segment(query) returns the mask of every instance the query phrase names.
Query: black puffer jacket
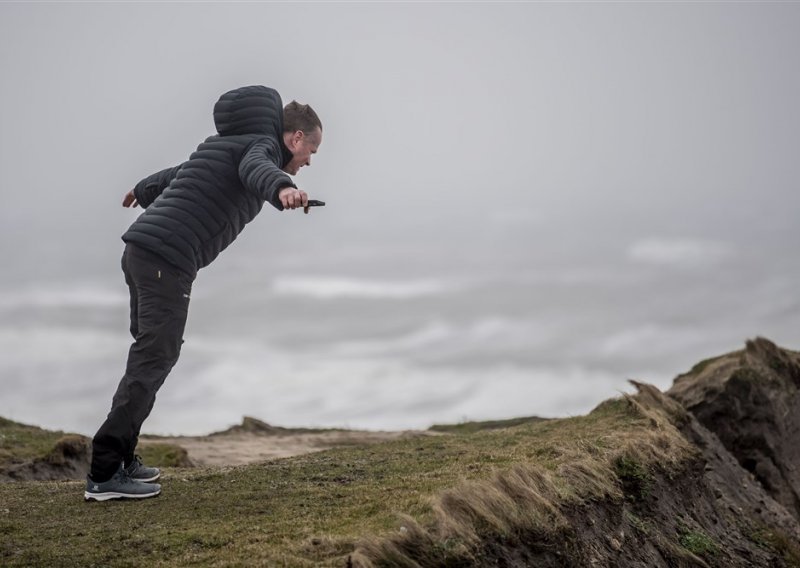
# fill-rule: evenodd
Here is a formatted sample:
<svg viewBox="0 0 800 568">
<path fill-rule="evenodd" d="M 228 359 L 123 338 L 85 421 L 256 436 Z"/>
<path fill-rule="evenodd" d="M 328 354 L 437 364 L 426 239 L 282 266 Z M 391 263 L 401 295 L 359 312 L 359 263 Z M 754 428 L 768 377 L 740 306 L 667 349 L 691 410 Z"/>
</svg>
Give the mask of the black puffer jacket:
<svg viewBox="0 0 800 568">
<path fill-rule="evenodd" d="M 184 164 L 150 175 L 135 186 L 134 193 L 139 204 L 146 209 L 122 237 L 125 242 L 135 244 L 160 256 L 178 268 L 192 275 L 215 259 L 260 211 L 265 201 L 282 210 L 278 195 L 279 190 L 288 186 L 296 187 L 287 174 L 280 169 L 293 158 L 282 139 L 283 107 L 279 94 L 273 89 L 262 86 L 251 86 L 237 89 L 222 95 L 214 108 L 214 118 L 218 134 L 205 140 Z"/>
</svg>

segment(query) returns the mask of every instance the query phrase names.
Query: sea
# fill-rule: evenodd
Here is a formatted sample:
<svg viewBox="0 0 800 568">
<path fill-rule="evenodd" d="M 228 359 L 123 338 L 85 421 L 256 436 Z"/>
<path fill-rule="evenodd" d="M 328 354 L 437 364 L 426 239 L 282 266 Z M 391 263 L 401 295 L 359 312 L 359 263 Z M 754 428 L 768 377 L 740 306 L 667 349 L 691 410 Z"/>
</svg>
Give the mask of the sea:
<svg viewBox="0 0 800 568">
<path fill-rule="evenodd" d="M 752 249 L 699 240 L 647 239 L 597 248 L 557 246 L 542 240 L 497 247 L 498 240 L 449 238 L 438 248 L 433 234 L 414 241 L 371 242 L 368 238 L 297 240 L 301 255 L 285 249 L 291 238 L 264 244 L 268 229 L 226 250 L 214 264 L 200 271 L 193 289 L 182 357 L 163 386 L 143 431 L 155 435 L 201 435 L 226 428 L 250 416 L 285 427 L 338 427 L 377 430 L 421 429 L 433 424 L 527 416 L 562 417 L 584 414 L 604 400 L 631 391 L 630 378 L 668 389 L 673 379 L 701 360 L 742 348 L 747 339 L 763 335 L 790 349 L 800 347 L 800 270 L 796 264 Z M 128 294 L 119 265 L 122 244 L 116 236 L 93 249 L 90 240 L 68 246 L 30 247 L 0 282 L 0 416 L 29 424 L 92 435 L 103 420 L 124 367 L 129 344 Z"/>
</svg>

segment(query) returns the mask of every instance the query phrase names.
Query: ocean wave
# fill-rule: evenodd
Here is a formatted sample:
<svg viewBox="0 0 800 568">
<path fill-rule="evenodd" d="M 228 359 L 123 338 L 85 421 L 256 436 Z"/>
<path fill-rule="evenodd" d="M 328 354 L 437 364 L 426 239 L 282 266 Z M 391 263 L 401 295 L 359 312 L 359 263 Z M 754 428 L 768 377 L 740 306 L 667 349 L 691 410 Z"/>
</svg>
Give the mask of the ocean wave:
<svg viewBox="0 0 800 568">
<path fill-rule="evenodd" d="M 549 327 L 545 322 L 499 317 L 484 317 L 459 324 L 439 319 L 430 321 L 419 327 L 408 332 L 386 337 L 374 337 L 366 339 L 342 339 L 331 344 L 330 352 L 337 356 L 359 357 L 364 355 L 375 356 L 389 356 L 414 354 L 435 353 L 438 358 L 458 358 L 460 354 L 487 352 L 514 349 L 527 349 L 540 348 L 558 340 L 552 323 Z"/>
<path fill-rule="evenodd" d="M 37 286 L 19 289 L 0 291 L 0 309 L 49 308 L 72 307 L 98 307 L 102 308 L 123 306 L 128 304 L 129 300 L 124 288 L 112 289 L 95 284 L 89 283 L 87 284 L 66 284 L 55 287 L 45 287 Z"/>
<path fill-rule="evenodd" d="M 282 295 L 295 295 L 311 297 L 319 299 L 348 298 L 387 299 L 407 299 L 442 294 L 452 288 L 445 281 L 431 279 L 403 281 L 385 281 L 326 276 L 315 277 L 291 276 L 274 278 L 272 289 L 275 294 Z"/>
<path fill-rule="evenodd" d="M 242 415 L 252 415 L 274 424 L 290 426 L 339 427 L 371 429 L 427 428 L 430 424 L 534 415 L 549 416 L 585 413 L 605 398 L 617 395 L 626 385 L 624 378 L 580 367 L 522 367 L 502 364 L 480 369 L 417 366 L 398 359 L 380 360 L 367 358 L 352 360 L 325 358 L 321 360 L 288 359 L 285 353 L 272 352 L 253 353 L 248 357 L 217 357 L 214 363 L 195 370 L 190 377 L 172 376 L 146 427 L 151 432 L 205 433 L 239 422 Z"/>
<path fill-rule="evenodd" d="M 623 377 L 581 366 L 520 365 L 494 361 L 480 367 L 418 364 L 398 353 L 349 353 L 344 356 L 327 350 L 310 355 L 280 348 L 257 338 L 197 336 L 185 344 L 180 361 L 160 391 L 155 409 L 144 430 L 151 433 L 203 434 L 239 422 L 245 413 L 284 426 L 352 427 L 374 429 L 423 428 L 433 423 L 538 414 L 551 416 L 584 412 L 625 385 Z M 102 420 L 123 370 L 128 337 L 61 328 L 48 330 L 39 329 L 1 330 L 0 350 L 16 355 L 0 364 L 0 414 L 24 421 L 92 434 Z M 496 333 L 499 323 L 486 322 L 467 327 L 467 332 L 486 339 Z M 440 330 L 432 329 L 415 338 L 419 341 L 435 341 Z"/>
<path fill-rule="evenodd" d="M 131 339 L 123 327 L 117 332 L 109 332 L 101 329 L 69 328 L 50 326 L 5 326 L 0 329 L 0 351 L 3 355 L 0 365 L 0 370 L 14 368 L 18 369 L 27 368 L 32 372 L 41 371 L 46 365 L 56 369 L 75 364 L 86 365 L 85 371 L 90 372 L 92 362 L 112 358 L 119 362 L 118 367 L 123 367 L 127 348 Z"/>
<path fill-rule="evenodd" d="M 727 259 L 732 256 L 734 252 L 731 246 L 722 242 L 686 238 L 680 239 L 649 238 L 633 243 L 628 249 L 627 254 L 629 259 L 638 262 L 661 265 L 698 266 L 711 263 L 717 263 Z"/>
</svg>

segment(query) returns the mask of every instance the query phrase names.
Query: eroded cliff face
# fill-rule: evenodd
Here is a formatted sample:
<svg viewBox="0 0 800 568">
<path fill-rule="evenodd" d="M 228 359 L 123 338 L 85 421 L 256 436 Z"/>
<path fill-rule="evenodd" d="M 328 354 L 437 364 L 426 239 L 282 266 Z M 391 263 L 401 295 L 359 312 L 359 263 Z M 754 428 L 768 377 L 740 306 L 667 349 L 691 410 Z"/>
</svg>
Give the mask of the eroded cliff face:
<svg viewBox="0 0 800 568">
<path fill-rule="evenodd" d="M 763 337 L 747 342 L 745 349 L 699 363 L 689 372 L 676 378 L 673 386 L 667 393 L 694 415 L 701 424 L 716 435 L 727 451 L 734 456 L 740 466 L 751 473 L 768 494 L 787 509 L 796 519 L 800 521 L 800 353 L 780 348 Z"/>
<path fill-rule="evenodd" d="M 596 486 L 605 488 L 602 495 L 583 495 L 577 500 L 549 499 L 546 485 L 536 483 L 509 491 L 502 475 L 470 488 L 461 508 L 449 511 L 445 497 L 438 496 L 437 521 L 429 526 L 412 525 L 406 532 L 365 541 L 352 557 L 351 566 L 369 567 L 397 565 L 444 566 L 459 565 L 522 567 L 607 566 L 626 568 L 697 566 L 709 568 L 800 567 L 800 513 L 797 470 L 800 461 L 797 447 L 800 418 L 800 356 L 761 338 L 747 342 L 746 349 L 702 362 L 677 379 L 668 394 L 652 386 L 634 382 L 639 392 L 623 398 L 632 413 L 648 420 L 639 433 L 629 439 L 628 451 L 640 457 L 617 456 L 609 463 L 586 466 L 584 457 L 575 457 L 584 472 L 606 472 Z M 517 508 L 483 511 L 472 502 L 506 491 Z M 533 527 L 515 522 L 542 515 L 535 505 L 547 501 L 547 512 L 559 521 Z M 452 550 L 454 527 L 469 526 L 468 548 L 457 554 Z M 511 497 L 529 494 L 538 497 L 528 503 Z M 662 436 L 654 444 L 653 432 Z M 536 459 L 527 465 L 535 471 Z"/>
<path fill-rule="evenodd" d="M 654 470 L 650 490 L 645 494 L 633 492 L 622 477 L 625 500 L 593 503 L 573 518 L 578 544 L 559 566 L 611 566 L 630 568 L 686 566 L 715 567 L 800 567 L 800 522 L 760 484 L 753 473 L 740 466 L 737 459 L 711 430 L 700 422 L 697 417 L 653 386 L 633 382 L 639 391 L 633 398 L 651 413 L 655 421 L 665 417 L 695 449 L 695 454 L 678 473 L 665 474 L 658 466 Z"/>
</svg>

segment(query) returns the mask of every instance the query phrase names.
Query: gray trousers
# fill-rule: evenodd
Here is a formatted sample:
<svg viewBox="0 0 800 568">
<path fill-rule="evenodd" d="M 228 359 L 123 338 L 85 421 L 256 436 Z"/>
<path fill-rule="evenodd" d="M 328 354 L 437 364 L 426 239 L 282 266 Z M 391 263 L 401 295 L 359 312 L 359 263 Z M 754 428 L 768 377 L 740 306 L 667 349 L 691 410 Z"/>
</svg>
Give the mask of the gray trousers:
<svg viewBox="0 0 800 568">
<path fill-rule="evenodd" d="M 157 255 L 128 243 L 122 258 L 122 267 L 130 293 L 130 331 L 135 341 L 130 347 L 126 370 L 113 397 L 111 411 L 93 439 L 91 478 L 99 482 L 109 479 L 123 462 L 127 467 L 133 460 L 141 426 L 152 410 L 157 392 L 178 359 L 183 339 L 191 289 L 194 277 L 178 269 Z"/>
</svg>

